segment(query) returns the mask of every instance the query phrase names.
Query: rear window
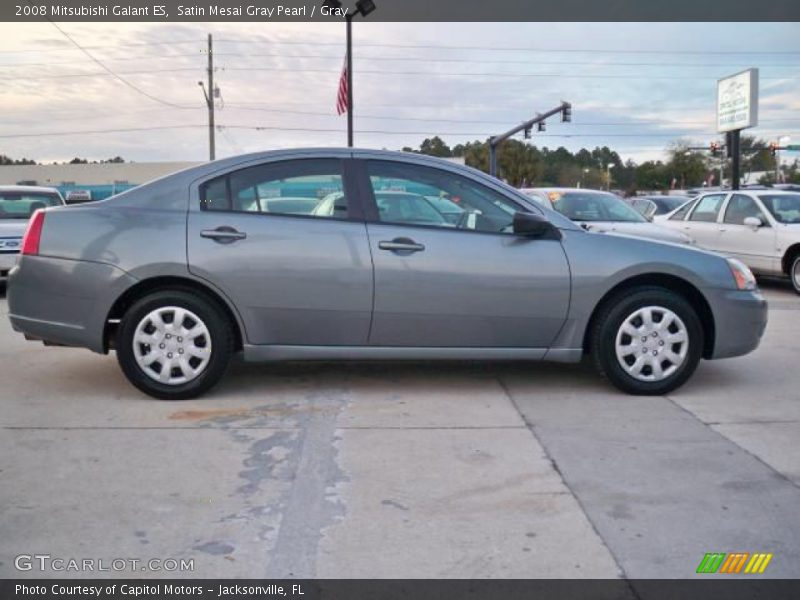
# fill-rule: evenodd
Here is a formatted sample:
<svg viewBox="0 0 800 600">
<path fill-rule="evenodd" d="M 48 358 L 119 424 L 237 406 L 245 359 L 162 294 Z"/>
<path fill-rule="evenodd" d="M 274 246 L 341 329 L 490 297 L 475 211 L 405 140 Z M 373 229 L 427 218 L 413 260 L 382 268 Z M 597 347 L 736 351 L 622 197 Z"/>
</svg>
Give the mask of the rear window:
<svg viewBox="0 0 800 600">
<path fill-rule="evenodd" d="M 40 193 L 14 192 L 0 192 L 0 219 L 27 219 L 32 215 L 35 210 L 62 205 L 60 197 L 54 194 Z"/>
</svg>

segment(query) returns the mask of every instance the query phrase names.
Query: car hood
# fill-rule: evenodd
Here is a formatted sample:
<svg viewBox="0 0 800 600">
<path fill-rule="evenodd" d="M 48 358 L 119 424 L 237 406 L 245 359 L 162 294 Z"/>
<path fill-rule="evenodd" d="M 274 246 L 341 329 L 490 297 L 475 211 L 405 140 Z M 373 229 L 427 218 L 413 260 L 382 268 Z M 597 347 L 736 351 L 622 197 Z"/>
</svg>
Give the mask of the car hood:
<svg viewBox="0 0 800 600">
<path fill-rule="evenodd" d="M 651 239 L 659 241 L 683 244 L 692 243 L 690 237 L 684 234 L 650 222 L 582 222 L 581 224 L 586 230 L 594 232 L 615 233 Z"/>
<path fill-rule="evenodd" d="M 0 237 L 22 237 L 28 225 L 28 219 L 0 219 Z"/>
</svg>

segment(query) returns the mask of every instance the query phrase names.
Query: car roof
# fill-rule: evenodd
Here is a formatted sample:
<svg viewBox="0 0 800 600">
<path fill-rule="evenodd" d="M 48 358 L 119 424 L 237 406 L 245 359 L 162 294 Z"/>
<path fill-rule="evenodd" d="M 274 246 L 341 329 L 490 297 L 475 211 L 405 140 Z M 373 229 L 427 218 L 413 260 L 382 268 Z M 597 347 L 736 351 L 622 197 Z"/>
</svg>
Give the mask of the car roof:
<svg viewBox="0 0 800 600">
<path fill-rule="evenodd" d="M 559 187 L 534 187 L 530 188 L 522 188 L 521 191 L 526 192 L 555 193 L 561 193 L 561 194 L 573 192 L 588 193 L 593 194 L 614 195 L 613 193 L 603 190 L 598 190 L 587 188 Z"/>
<path fill-rule="evenodd" d="M 0 192 L 29 192 L 59 194 L 59 191 L 53 187 L 19 185 L 0 185 Z"/>
</svg>

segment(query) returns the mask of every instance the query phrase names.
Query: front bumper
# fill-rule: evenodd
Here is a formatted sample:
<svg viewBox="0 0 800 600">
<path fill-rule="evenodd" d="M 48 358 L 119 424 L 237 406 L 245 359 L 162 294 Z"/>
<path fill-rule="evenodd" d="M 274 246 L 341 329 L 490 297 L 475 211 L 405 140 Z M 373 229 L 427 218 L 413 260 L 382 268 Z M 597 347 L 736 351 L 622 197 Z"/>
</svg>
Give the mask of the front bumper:
<svg viewBox="0 0 800 600">
<path fill-rule="evenodd" d="M 766 327 L 768 319 L 768 311 L 767 302 L 759 290 L 748 291 L 730 290 L 715 290 L 709 298 L 715 322 L 715 342 L 712 357 L 713 359 L 734 357 L 743 355 L 753 351 L 758 347 Z"/>
</svg>

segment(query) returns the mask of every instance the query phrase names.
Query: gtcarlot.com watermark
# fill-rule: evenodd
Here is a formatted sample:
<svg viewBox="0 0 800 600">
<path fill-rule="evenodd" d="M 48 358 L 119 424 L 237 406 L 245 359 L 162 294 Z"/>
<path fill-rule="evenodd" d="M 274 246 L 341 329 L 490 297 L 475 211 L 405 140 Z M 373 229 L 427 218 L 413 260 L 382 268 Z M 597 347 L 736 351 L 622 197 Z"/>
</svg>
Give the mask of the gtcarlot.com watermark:
<svg viewBox="0 0 800 600">
<path fill-rule="evenodd" d="M 145 559 L 135 558 L 114 558 L 110 559 L 96 558 L 76 558 L 54 557 L 48 554 L 21 554 L 15 557 L 14 564 L 17 571 L 71 572 L 194 572 L 194 559 L 156 558 Z"/>
</svg>

